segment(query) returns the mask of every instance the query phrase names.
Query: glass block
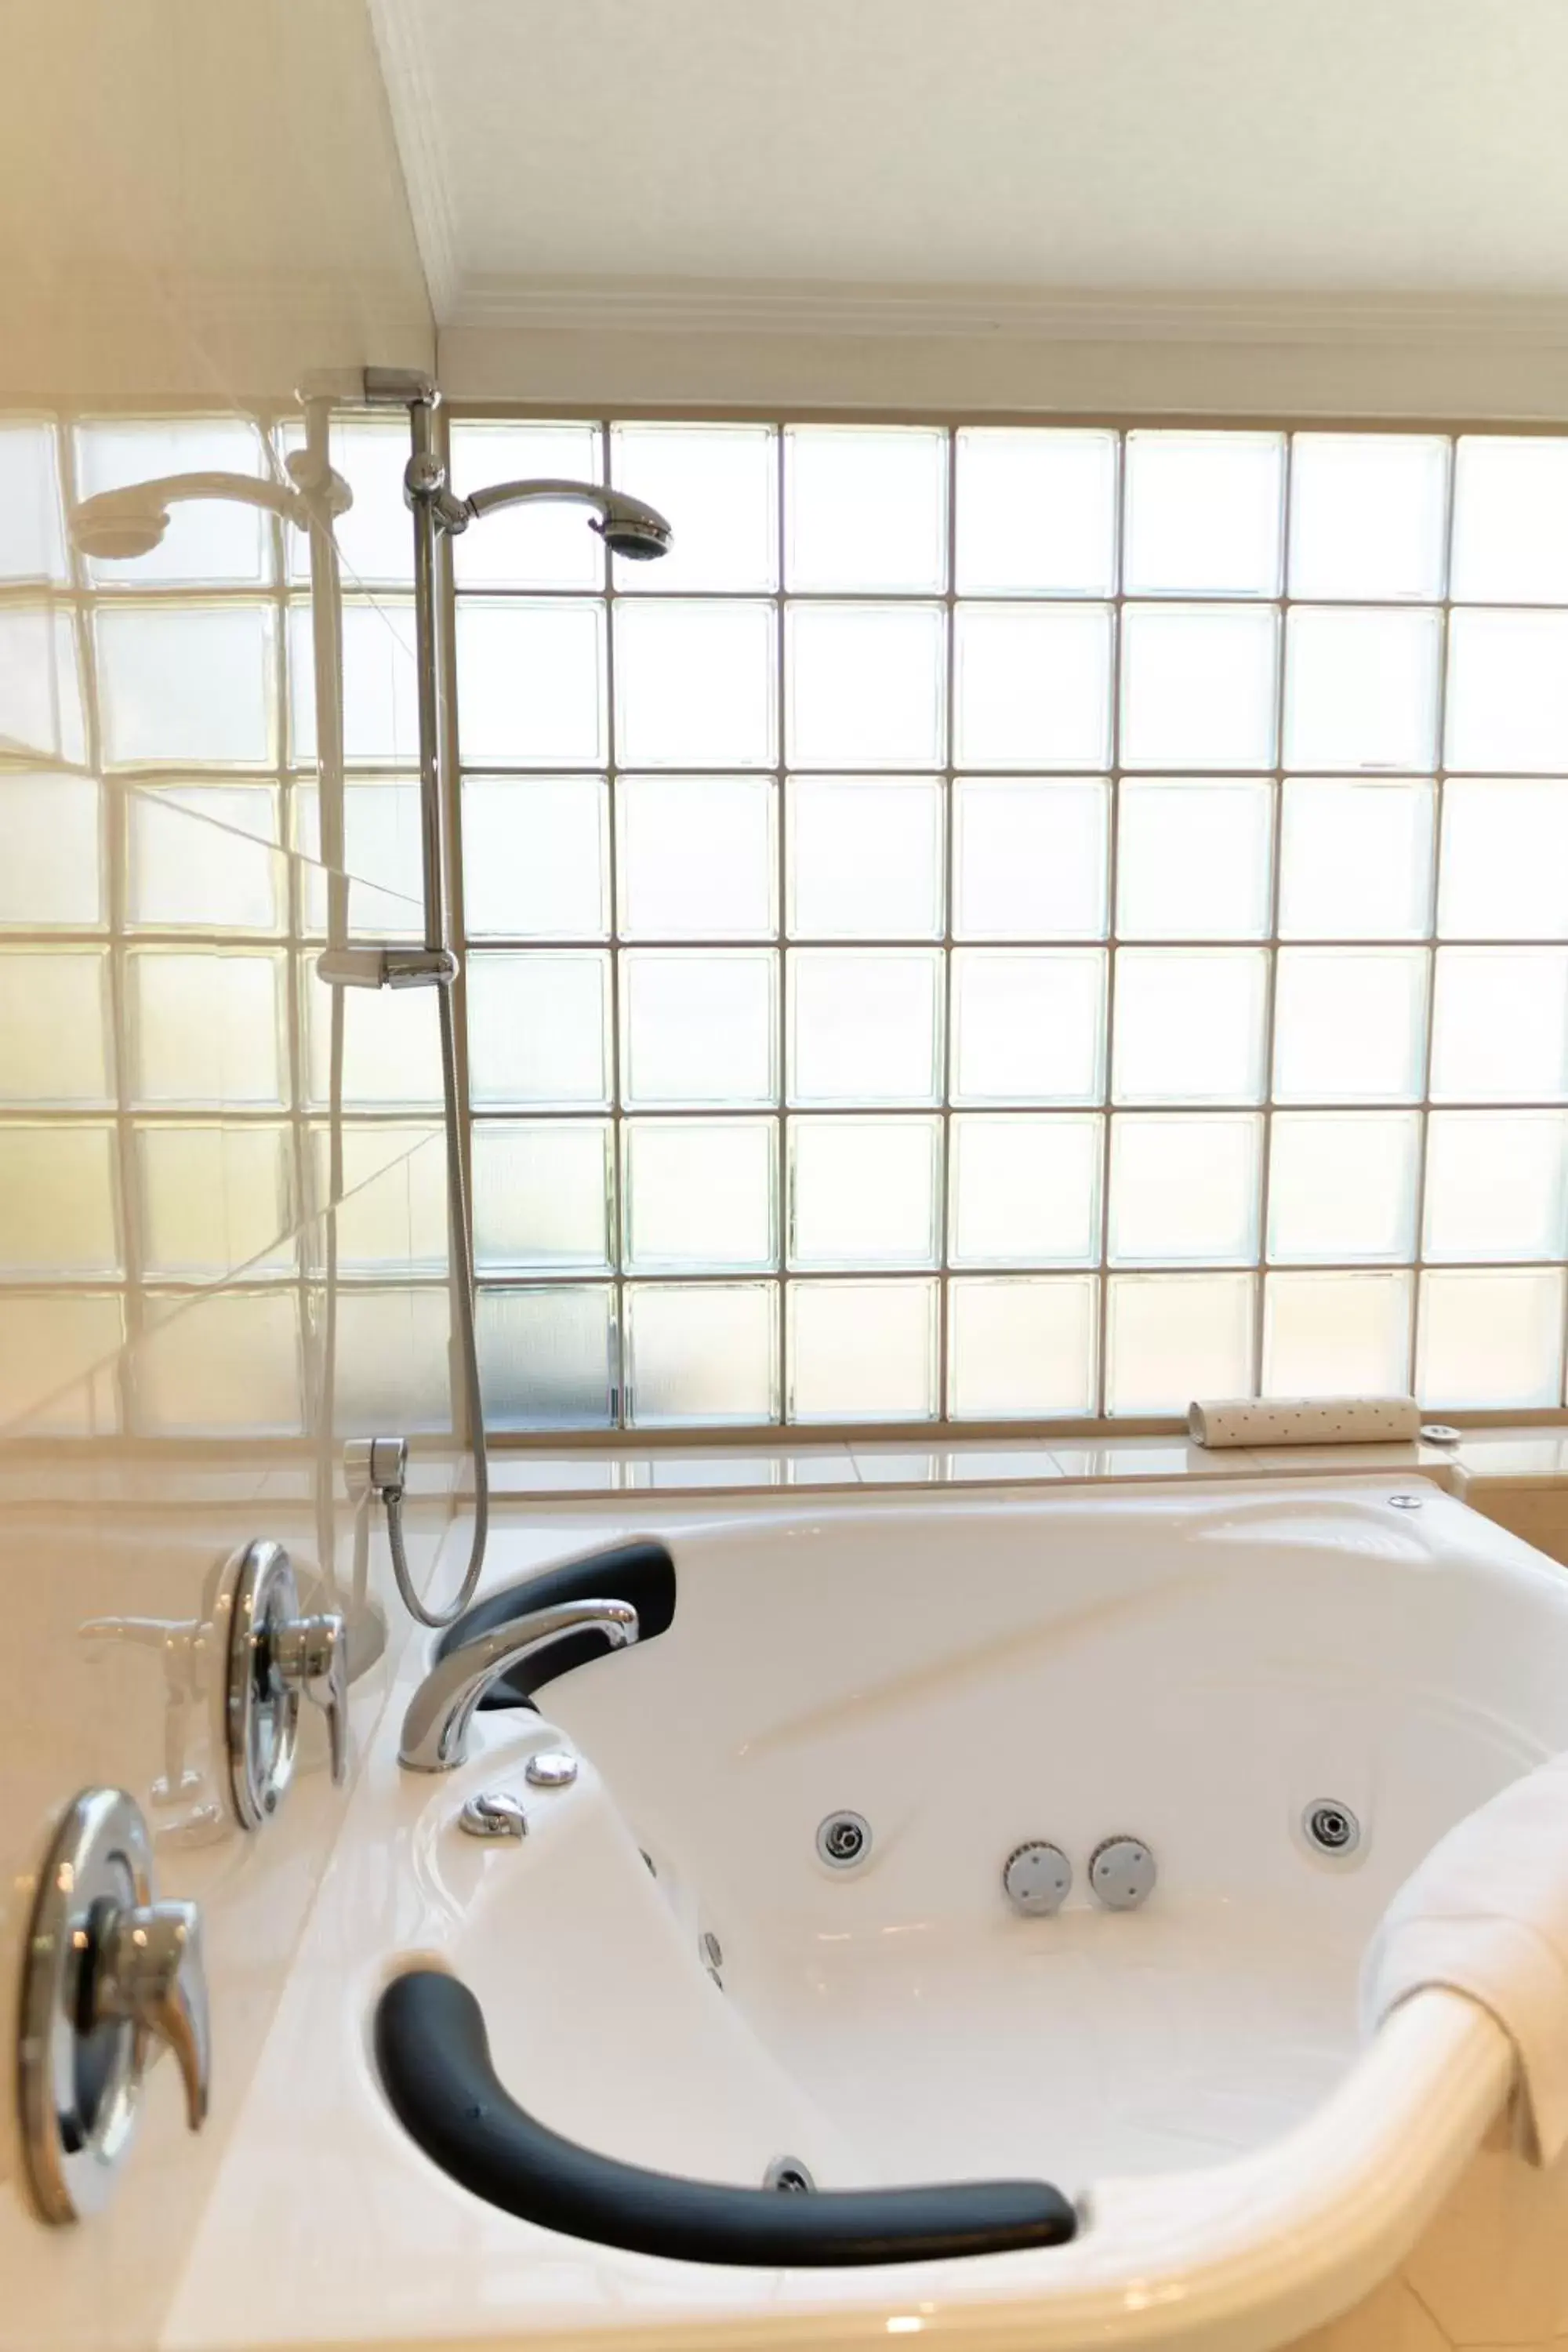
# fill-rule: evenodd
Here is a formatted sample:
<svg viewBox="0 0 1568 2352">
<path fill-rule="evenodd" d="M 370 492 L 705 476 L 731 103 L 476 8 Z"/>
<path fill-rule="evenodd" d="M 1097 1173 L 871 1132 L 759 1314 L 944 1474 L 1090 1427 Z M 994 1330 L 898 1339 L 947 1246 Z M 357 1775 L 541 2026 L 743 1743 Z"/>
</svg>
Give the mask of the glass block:
<svg viewBox="0 0 1568 2352">
<path fill-rule="evenodd" d="M 374 417 L 338 415 L 331 420 L 331 463 L 353 490 L 353 506 L 337 520 L 334 532 L 345 586 L 412 586 L 415 529 L 404 496 L 405 473 L 409 456 L 409 429 L 405 416 Z M 290 575 L 295 582 L 308 582 L 310 569 L 309 536 L 305 531 L 291 530 L 286 533 Z M 287 427 L 283 443 L 289 453 L 304 448 L 305 437 L 302 423 Z"/>
<path fill-rule="evenodd" d="M 603 542 L 589 526 L 590 509 L 579 504 L 540 501 L 492 511 L 455 539 L 454 571 L 458 589 L 510 588 L 594 591 L 604 584 Z M 563 478 L 596 484 L 602 480 L 603 436 L 594 423 L 455 420 L 451 435 L 452 478 L 459 496 L 507 481 Z"/>
<path fill-rule="evenodd" d="M 121 1262 L 116 1184 L 115 1133 L 110 1127 L 87 1124 L 50 1125 L 0 1124 L 0 1278 L 41 1281 L 112 1276 L 120 1272 Z"/>
<path fill-rule="evenodd" d="M 439 1106 L 442 1095 L 437 1006 L 430 990 L 327 990 L 308 966 L 302 977 L 310 1100 L 321 1107 L 330 1103 L 331 1011 L 334 999 L 342 1004 L 343 1026 L 343 1103 L 349 1110 L 387 1109 L 405 1110 Z M 468 966 L 470 1007 L 475 985 L 472 963 Z"/>
<path fill-rule="evenodd" d="M 269 1125 L 170 1124 L 138 1128 L 135 1136 L 143 1269 L 152 1276 L 184 1281 L 209 1280 L 231 1275 L 243 1267 L 267 1273 L 291 1270 L 296 1261 L 291 1234 L 300 1218 L 292 1171 L 292 1141 L 289 1129 Z"/>
<path fill-rule="evenodd" d="M 778 1286 L 773 1283 L 731 1284 L 628 1284 L 626 1294 L 628 1423 L 636 1426 L 768 1423 L 778 1421 Z"/>
<path fill-rule="evenodd" d="M 1472 1261 L 1562 1258 L 1568 1244 L 1568 1116 L 1557 1111 L 1475 1113 L 1435 1110 L 1430 1116 L 1426 1175 L 1423 1255 L 1431 1260 Z"/>
<path fill-rule="evenodd" d="M 1259 939 L 1269 932 L 1274 788 L 1266 780 L 1209 781 L 1160 780 L 1123 782 L 1119 797 L 1117 931 L 1129 939 Z"/>
<path fill-rule="evenodd" d="M 94 929 L 106 920 L 107 847 L 102 830 L 103 790 L 95 779 L 48 772 L 0 775 L 0 832 L 6 852 L 0 863 L 0 928 Z"/>
<path fill-rule="evenodd" d="M 330 1225 L 335 1239 L 340 1276 L 444 1276 L 447 1266 L 448 1230 L 445 1151 L 438 1126 L 378 1123 L 374 1127 L 348 1125 L 342 1129 L 343 1188 L 337 1208 L 309 1225 L 303 1236 L 313 1273 L 322 1273 Z M 331 1198 L 330 1131 L 317 1128 L 310 1139 L 318 1202 Z"/>
<path fill-rule="evenodd" d="M 402 1286 L 383 1289 L 352 1288 L 341 1294 L 338 1306 L 334 1430 L 344 1435 L 371 1436 L 391 1426 L 412 1433 L 447 1432 L 452 1427 L 449 1302 L 445 1288 Z"/>
<path fill-rule="evenodd" d="M 1112 1095 L 1117 1103 L 1246 1103 L 1260 1099 L 1264 1091 L 1264 1022 L 1268 955 L 1253 949 L 1179 950 L 1126 949 L 1117 958 Z"/>
<path fill-rule="evenodd" d="M 0 579 L 7 583 L 62 583 L 69 576 L 59 488 L 57 428 L 47 421 L 10 418 L 0 425 Z"/>
<path fill-rule="evenodd" d="M 1296 606 L 1288 620 L 1284 760 L 1298 769 L 1423 771 L 1436 761 L 1441 615 L 1436 610 L 1402 611 Z"/>
<path fill-rule="evenodd" d="M 787 759 L 794 767 L 919 769 L 940 767 L 945 761 L 945 610 L 934 604 L 880 605 L 821 604 L 792 604 L 786 609 Z"/>
<path fill-rule="evenodd" d="M 611 1426 L 616 1418 L 616 1349 L 611 1286 L 557 1284 L 546 1286 L 483 1289 L 479 1295 L 479 1339 L 488 1426 L 499 1431 Z"/>
<path fill-rule="evenodd" d="M 274 1106 L 288 1099 L 285 1023 L 285 961 L 281 953 L 144 950 L 126 960 L 132 1039 L 133 1099 L 146 1106 L 232 1108 Z"/>
<path fill-rule="evenodd" d="M 1284 464 L 1284 439 L 1277 435 L 1239 432 L 1133 431 L 1127 435 L 1123 575 L 1124 593 L 1142 595 L 1273 595 L 1279 593 Z"/>
<path fill-rule="evenodd" d="M 620 933 L 629 939 L 734 939 L 772 937 L 776 928 L 777 785 L 768 775 L 700 777 L 622 775 L 616 783 Z"/>
<path fill-rule="evenodd" d="M 1415 1388 L 1423 1403 L 1451 1409 L 1554 1406 L 1562 1401 L 1563 1389 L 1563 1273 L 1561 1269 L 1458 1270 L 1428 1270 L 1421 1276 Z"/>
<path fill-rule="evenodd" d="M 787 428 L 784 435 L 785 522 L 785 585 L 790 591 L 940 593 L 946 585 L 947 434 L 925 427 L 811 425 Z"/>
<path fill-rule="evenodd" d="M 652 422 L 617 425 L 611 427 L 611 475 L 616 485 L 652 505 L 671 521 L 674 536 L 669 551 L 656 562 L 615 562 L 616 588 L 664 593 L 693 591 L 767 592 L 776 587 L 778 572 L 778 436 L 769 426 L 737 424 L 704 425 Z"/>
<path fill-rule="evenodd" d="M 113 1085 L 110 1027 L 109 961 L 106 950 L 87 949 L 55 951 L 11 950 L 0 954 L 0 1104 L 74 1108 L 98 1106 L 112 1097 Z"/>
<path fill-rule="evenodd" d="M 628 599 L 615 605 L 616 757 L 623 767 L 764 767 L 776 760 L 776 617 L 773 606 L 762 603 L 687 599 Z"/>
<path fill-rule="evenodd" d="M 1264 1396 L 1296 1398 L 1403 1395 L 1408 1392 L 1412 1276 L 1406 1270 L 1377 1273 L 1274 1273 L 1266 1277 L 1261 1391 Z"/>
<path fill-rule="evenodd" d="M 132 928 L 267 933 L 280 930 L 287 921 L 289 873 L 286 858 L 274 845 L 279 820 L 277 790 L 269 785 L 227 785 L 132 790 L 125 794 L 127 834 L 127 919 Z"/>
<path fill-rule="evenodd" d="M 961 594 L 1109 595 L 1116 586 L 1115 535 L 1117 436 L 1107 431 L 968 427 L 956 434 L 956 588 Z"/>
<path fill-rule="evenodd" d="M 564 1108 L 608 1105 L 610 1086 L 609 962 L 605 954 L 530 952 L 514 954 L 473 954 L 466 965 L 470 1100 L 476 1108 L 540 1107 Z"/>
<path fill-rule="evenodd" d="M 0 1296 L 0 1429 L 25 1422 L 26 1436 L 101 1436 L 116 1433 L 121 1425 L 117 1385 L 110 1368 L 94 1376 L 94 1367 L 108 1368 L 124 1342 L 124 1310 L 119 1295 L 79 1292 Z"/>
<path fill-rule="evenodd" d="M 621 959 L 621 1093 L 628 1109 L 678 1105 L 740 1107 L 770 1103 L 776 1097 L 777 959 L 768 950 L 676 952 L 629 950 Z"/>
<path fill-rule="evenodd" d="M 556 1120 L 530 1122 L 478 1121 L 472 1134 L 473 1213 L 476 1261 L 480 1274 L 608 1270 L 613 1258 L 614 1141 L 610 1122 Z"/>
<path fill-rule="evenodd" d="M 1456 948 L 1441 949 L 1436 957 L 1431 1091 L 1434 1100 L 1552 1102 L 1568 1095 L 1568 950 Z"/>
<path fill-rule="evenodd" d="M 941 1095 L 942 1040 L 941 952 L 937 951 L 799 950 L 788 956 L 788 1092 L 791 1102 L 807 1104 L 933 1104 Z"/>
<path fill-rule="evenodd" d="M 777 1121 L 770 1118 L 631 1120 L 623 1124 L 625 1249 L 627 1270 L 639 1274 L 693 1270 L 749 1271 L 772 1269 L 778 1257 L 776 1200 Z"/>
<path fill-rule="evenodd" d="M 1456 451 L 1452 595 L 1462 602 L 1568 603 L 1568 439 L 1557 436 L 1517 437 L 1479 434 L 1459 437 Z"/>
<path fill-rule="evenodd" d="M 1482 939 L 1546 939 L 1568 937 L 1568 781 L 1454 780 L 1445 786 L 1438 930 L 1445 937 Z"/>
<path fill-rule="evenodd" d="M 465 766 L 503 765 L 603 767 L 607 743 L 605 611 L 603 604 L 575 600 L 484 602 L 464 597 L 458 604 L 456 632 L 458 723 L 461 756 Z"/>
<path fill-rule="evenodd" d="M 1099 1285 L 1094 1276 L 1039 1278 L 958 1278 L 949 1283 L 948 1411 L 953 1420 L 998 1420 L 1092 1413 L 1096 1401 Z"/>
<path fill-rule="evenodd" d="M 1267 770 L 1274 765 L 1279 616 L 1273 610 L 1245 606 L 1130 606 L 1122 614 L 1121 760 L 1125 768 L 1202 770 Z"/>
<path fill-rule="evenodd" d="M 1328 1263 L 1397 1260 L 1414 1255 L 1420 1136 L 1418 1112 L 1295 1112 L 1280 1110 L 1273 1118 L 1270 1147 L 1268 1255 L 1274 1262 Z"/>
<path fill-rule="evenodd" d="M 87 757 L 79 656 L 71 616 L 68 610 L 0 604 L 0 754 L 82 764 Z"/>
<path fill-rule="evenodd" d="M 819 1118 L 790 1120 L 788 1133 L 789 1265 L 795 1269 L 824 1270 L 935 1265 L 941 1257 L 938 1209 L 941 1129 L 935 1118 L 872 1119 Z"/>
<path fill-rule="evenodd" d="M 1274 1090 L 1281 1103 L 1415 1101 L 1421 1096 L 1426 1034 L 1426 951 L 1419 949 L 1348 950 L 1287 947 L 1279 951 L 1276 976 Z"/>
<path fill-rule="evenodd" d="M 1194 1399 L 1246 1396 L 1253 1393 L 1253 1303 L 1256 1276 L 1242 1273 L 1114 1275 L 1109 1278 L 1107 1310 L 1107 1411 L 1115 1415 L 1184 1413 Z"/>
<path fill-rule="evenodd" d="M 958 939 L 1100 939 L 1106 928 L 1110 789 L 1107 780 L 1048 780 L 960 777 L 953 786 L 952 929 Z"/>
<path fill-rule="evenodd" d="M 944 793 L 940 777 L 865 778 L 795 777 L 789 781 L 788 919 L 791 935 L 810 938 L 933 938 L 941 936 L 943 918 Z"/>
<path fill-rule="evenodd" d="M 276 761 L 274 614 L 262 604 L 179 605 L 162 604 L 100 606 L 93 615 L 103 757 L 110 767 L 165 766 L 269 766 Z"/>
<path fill-rule="evenodd" d="M 276 1437 L 302 1435 L 305 1426 L 305 1386 L 299 1297 L 292 1289 L 278 1287 L 268 1291 L 216 1290 L 182 1303 L 146 1330 L 136 1349 L 132 1403 L 133 1421 L 140 1434 L 164 1437 Z"/>
<path fill-rule="evenodd" d="M 470 937 L 604 939 L 609 930 L 609 791 L 605 779 L 596 776 L 493 778 L 468 776 L 462 782 L 465 928 Z"/>
<path fill-rule="evenodd" d="M 339 805 L 340 836 L 324 850 L 321 834 L 321 795 L 315 784 L 296 781 L 292 793 L 295 852 L 318 866 L 348 876 L 348 929 L 382 938 L 423 933 L 423 871 L 419 789 L 416 776 L 352 776 L 344 782 Z M 306 926 L 319 936 L 328 928 L 328 872 L 320 870 L 303 875 Z"/>
<path fill-rule="evenodd" d="M 959 1115 L 951 1120 L 949 1200 L 949 1254 L 952 1264 L 963 1266 L 1094 1264 L 1099 1255 L 1102 1123 L 1098 1118 Z"/>
<path fill-rule="evenodd" d="M 1293 777 L 1283 785 L 1279 923 L 1281 937 L 1336 940 L 1423 938 L 1429 932 L 1435 795 L 1431 782 L 1368 782 Z"/>
<path fill-rule="evenodd" d="M 127 418 L 83 423 L 74 432 L 77 500 L 169 476 L 212 471 L 260 479 L 274 475 L 258 427 L 235 416 L 184 416 L 157 420 Z M 158 546 L 132 561 L 87 559 L 87 572 L 96 583 L 116 586 L 216 584 L 261 585 L 272 578 L 275 522 L 263 510 L 216 497 L 172 502 L 168 526 Z"/>
<path fill-rule="evenodd" d="M 975 949 L 955 950 L 952 956 L 952 1101 L 962 1104 L 1026 1102 L 1092 1103 L 1101 1098 L 1104 1084 L 1106 956 L 1095 950 L 1046 950 L 1028 951 Z"/>
<path fill-rule="evenodd" d="M 1120 1115 L 1111 1119 L 1108 1256 L 1114 1264 L 1249 1264 L 1258 1257 L 1262 1120 L 1258 1115 L 1193 1117 Z"/>
<path fill-rule="evenodd" d="M 1447 444 L 1441 436 L 1300 433 L 1294 436 L 1291 459 L 1290 595 L 1299 599 L 1430 600 L 1442 596 L 1447 476 Z"/>
<path fill-rule="evenodd" d="M 1112 615 L 1109 606 L 1091 604 L 1041 605 L 997 603 L 959 604 L 954 613 L 955 759 L 962 764 L 985 769 L 1099 769 L 1110 759 Z"/>
<path fill-rule="evenodd" d="M 1455 610 L 1449 619 L 1446 762 L 1453 770 L 1525 773 L 1568 772 L 1568 613 Z"/>
<path fill-rule="evenodd" d="M 936 1409 L 938 1285 L 934 1279 L 792 1282 L 785 1289 L 789 1420 L 859 1422 L 934 1418 Z"/>
<path fill-rule="evenodd" d="M 342 609 L 343 759 L 350 767 L 415 766 L 418 761 L 417 667 L 413 607 L 382 599 L 373 604 L 346 600 Z M 290 752 L 295 765 L 312 765 L 320 757 L 315 718 L 315 684 L 310 607 L 295 604 L 289 614 L 289 664 Z"/>
</svg>

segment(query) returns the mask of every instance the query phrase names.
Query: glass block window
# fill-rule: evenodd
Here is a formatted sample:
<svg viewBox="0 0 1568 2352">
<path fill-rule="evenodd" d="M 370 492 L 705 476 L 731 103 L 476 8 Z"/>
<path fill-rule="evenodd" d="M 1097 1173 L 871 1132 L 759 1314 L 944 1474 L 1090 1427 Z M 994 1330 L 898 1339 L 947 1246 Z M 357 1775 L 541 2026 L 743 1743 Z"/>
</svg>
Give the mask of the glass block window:
<svg viewBox="0 0 1568 2352">
<path fill-rule="evenodd" d="M 469 1098 L 489 1413 L 498 1428 L 1033 1422 L 1177 1414 L 1194 1393 L 1317 1394 L 1414 1387 L 1433 1408 L 1561 1406 L 1568 1234 L 1568 436 L 479 420 L 451 427 L 457 488 L 529 472 L 609 479 L 667 510 L 677 543 L 663 563 L 609 562 L 576 512 L 494 518 L 455 545 Z M 211 652 L 236 677 L 256 655 L 237 621 Z M 379 758 L 403 740 L 388 711 L 370 730 Z"/>
</svg>

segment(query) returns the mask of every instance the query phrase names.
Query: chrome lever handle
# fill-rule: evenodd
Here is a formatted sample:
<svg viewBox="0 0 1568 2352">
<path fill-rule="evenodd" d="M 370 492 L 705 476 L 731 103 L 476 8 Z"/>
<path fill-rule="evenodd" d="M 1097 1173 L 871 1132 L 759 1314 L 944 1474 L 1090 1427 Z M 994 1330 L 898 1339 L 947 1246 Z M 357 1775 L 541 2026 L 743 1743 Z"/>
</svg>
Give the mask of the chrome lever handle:
<svg viewBox="0 0 1568 2352">
<path fill-rule="evenodd" d="M 339 1613 L 301 1614 L 297 1577 L 284 1547 L 263 1538 L 243 1548 L 230 1561 L 218 1602 L 228 1664 L 223 1712 L 235 1810 L 243 1827 L 254 1831 L 272 1815 L 287 1792 L 295 1768 L 300 1706 L 307 1696 L 327 1716 L 332 1779 L 341 1785 L 347 1773 L 349 1659 L 345 1619 Z"/>
<path fill-rule="evenodd" d="M 132 1906 L 102 1906 L 94 1937 L 96 1951 L 90 1983 L 93 2024 L 118 2019 L 134 2026 L 143 2053 L 147 2041 L 161 2042 L 173 2052 L 184 2083 L 188 2128 L 198 2132 L 206 2117 L 209 2104 L 211 2052 L 209 2013 L 199 1912 L 195 1905 L 179 1900 Z"/>
<path fill-rule="evenodd" d="M 279 1626 L 271 1639 L 274 1664 L 285 1685 L 299 1690 L 327 1716 L 331 1777 L 338 1786 L 346 1779 L 348 1753 L 348 1649 L 345 1620 L 340 1612 L 327 1612 L 292 1620 Z"/>
</svg>

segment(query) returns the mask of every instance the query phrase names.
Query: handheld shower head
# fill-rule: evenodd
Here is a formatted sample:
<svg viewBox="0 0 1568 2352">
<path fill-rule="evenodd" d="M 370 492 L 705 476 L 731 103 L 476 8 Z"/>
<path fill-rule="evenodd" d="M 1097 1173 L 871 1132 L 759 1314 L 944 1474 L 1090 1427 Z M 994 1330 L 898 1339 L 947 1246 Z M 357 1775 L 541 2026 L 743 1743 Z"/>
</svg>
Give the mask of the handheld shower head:
<svg viewBox="0 0 1568 2352">
<path fill-rule="evenodd" d="M 566 479 L 541 478 L 492 485 L 458 500 L 441 491 L 442 503 L 437 509 L 437 520 L 447 531 L 459 531 L 489 512 L 517 504 L 537 501 L 575 502 L 591 507 L 590 526 L 614 553 L 640 562 L 665 555 L 673 541 L 673 530 L 665 517 L 653 508 L 625 492 Z"/>
<path fill-rule="evenodd" d="M 610 494 L 602 520 L 591 520 L 590 527 L 596 530 L 611 552 L 630 560 L 647 561 L 662 557 L 669 549 L 673 535 L 670 525 L 655 509 L 622 494 Z"/>
<path fill-rule="evenodd" d="M 97 494 L 72 509 L 69 518 L 70 533 L 79 550 L 91 559 L 128 561 L 148 554 L 160 544 L 170 524 L 170 506 L 183 500 L 214 499 L 248 505 L 308 528 L 315 512 L 334 520 L 352 506 L 352 490 L 334 471 L 316 480 L 300 452 L 288 460 L 294 488 L 253 477 L 205 472 L 167 477 Z"/>
<path fill-rule="evenodd" d="M 89 558 L 127 561 L 146 555 L 161 543 L 170 520 L 168 509 L 161 500 L 139 491 L 100 494 L 73 509 L 70 518 L 71 535 L 79 551 Z"/>
</svg>

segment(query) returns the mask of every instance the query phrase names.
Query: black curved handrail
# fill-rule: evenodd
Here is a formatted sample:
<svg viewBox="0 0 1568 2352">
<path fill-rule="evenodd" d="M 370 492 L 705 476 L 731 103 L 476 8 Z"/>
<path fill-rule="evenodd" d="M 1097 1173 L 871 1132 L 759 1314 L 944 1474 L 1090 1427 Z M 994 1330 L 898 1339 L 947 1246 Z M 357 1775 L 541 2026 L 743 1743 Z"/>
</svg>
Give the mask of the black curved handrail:
<svg viewBox="0 0 1568 2352">
<path fill-rule="evenodd" d="M 445 1630 L 435 1648 L 437 1656 L 531 1612 L 576 1601 L 605 1598 L 624 1601 L 637 1610 L 640 1644 L 660 1636 L 673 1621 L 676 1602 L 676 1576 L 673 1559 L 665 1544 L 650 1538 L 634 1538 L 536 1573 L 487 1596 Z M 498 1678 L 479 1703 L 482 1709 L 531 1707 L 533 1692 L 552 1679 L 607 1652 L 612 1644 L 600 1630 L 586 1629 L 546 1646 Z"/>
<path fill-rule="evenodd" d="M 594 2152 L 554 2133 L 515 2103 L 494 2074 L 480 2004 L 466 1985 L 444 1973 L 418 1969 L 397 1978 L 379 1998 L 374 2043 L 382 2082 L 395 2115 L 426 2154 L 469 2192 L 519 2217 L 567 2235 L 671 2259 L 761 2267 L 868 2265 L 993 2253 L 1068 2242 L 1078 2227 L 1073 2206 L 1054 2186 L 1035 2181 L 964 2181 L 938 2186 L 796 2194 L 700 2181 L 646 2169 Z"/>
</svg>

